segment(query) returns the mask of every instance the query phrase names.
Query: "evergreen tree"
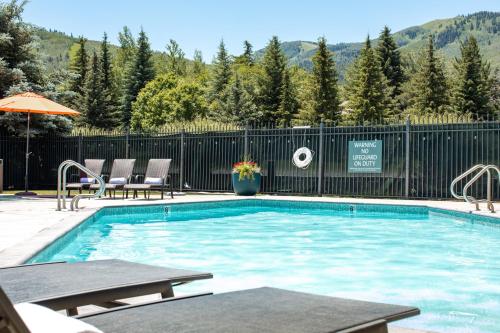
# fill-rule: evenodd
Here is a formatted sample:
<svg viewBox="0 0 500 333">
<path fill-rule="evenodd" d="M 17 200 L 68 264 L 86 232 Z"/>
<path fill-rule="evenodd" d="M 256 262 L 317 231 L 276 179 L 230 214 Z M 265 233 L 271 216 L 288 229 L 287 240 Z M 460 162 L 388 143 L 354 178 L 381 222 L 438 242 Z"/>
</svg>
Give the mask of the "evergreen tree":
<svg viewBox="0 0 500 333">
<path fill-rule="evenodd" d="M 117 110 L 123 114 L 124 101 L 127 84 L 127 76 L 130 71 L 135 55 L 137 49 L 135 40 L 129 28 L 126 25 L 118 35 L 119 47 L 114 56 L 112 64 L 113 79 L 115 87 L 117 106 L 118 106 Z M 121 115 L 119 118 L 123 118 Z"/>
<path fill-rule="evenodd" d="M 491 88 L 490 93 L 491 97 L 492 113 L 495 119 L 496 119 L 500 118 L 500 68 L 496 68 L 492 74 L 491 77 Z"/>
<path fill-rule="evenodd" d="M 250 66 L 253 65 L 255 60 L 254 59 L 253 48 L 252 44 L 248 41 L 244 41 L 244 51 L 243 55 L 246 61 L 246 64 Z"/>
<path fill-rule="evenodd" d="M 388 105 L 388 97 L 385 79 L 374 51 L 371 46 L 370 38 L 367 37 L 365 45 L 360 52 L 360 54 L 348 71 L 345 89 L 349 107 L 351 111 L 350 117 L 357 122 L 368 121 L 374 121 L 381 120 L 385 115 Z"/>
<path fill-rule="evenodd" d="M 109 50 L 109 45 L 106 32 L 104 34 L 103 39 L 101 44 L 100 63 L 100 69 L 102 77 L 102 85 L 104 89 L 111 89 L 112 85 L 112 75 L 111 60 L 111 56 Z"/>
<path fill-rule="evenodd" d="M 148 82 L 153 79 L 155 74 L 151 57 L 152 57 L 152 53 L 148 39 L 144 31 L 141 29 L 137 42 L 137 49 L 135 53 L 134 58 L 128 72 L 128 76 L 125 85 L 122 107 L 122 126 L 129 127 L 130 123 L 132 108 L 132 104 L 136 99 L 141 89 L 145 87 Z"/>
<path fill-rule="evenodd" d="M 245 65 L 250 66 L 254 65 L 255 61 L 254 57 L 253 48 L 252 44 L 249 41 L 245 40 L 243 44 L 244 44 L 244 51 L 242 55 L 238 56 L 235 62 L 241 64 Z"/>
<path fill-rule="evenodd" d="M 136 44 L 133 36 L 129 28 L 125 26 L 122 31 L 118 35 L 118 39 L 120 46 L 117 51 L 113 59 L 113 76 L 117 83 L 117 86 L 121 87 L 125 87 L 124 79 L 132 61 L 133 61 L 136 50 Z"/>
<path fill-rule="evenodd" d="M 103 90 L 104 106 L 102 112 L 103 113 L 98 126 L 105 128 L 114 127 L 119 121 L 119 100 L 118 98 L 119 94 L 116 83 L 114 81 L 111 56 L 109 50 L 109 46 L 106 33 L 105 33 L 101 44 L 100 61 L 100 68 L 101 86 Z"/>
<path fill-rule="evenodd" d="M 83 117 L 78 120 L 87 125 L 92 127 L 105 128 L 107 124 L 105 120 L 106 116 L 103 84 L 103 78 L 98 57 L 94 51 L 91 61 L 90 67 L 87 76 L 83 91 L 84 91 L 83 106 Z"/>
<path fill-rule="evenodd" d="M 376 49 L 378 58 L 384 75 L 386 77 L 388 86 L 392 89 L 391 94 L 391 98 L 396 98 L 401 92 L 401 86 L 404 81 L 404 75 L 401 63 L 401 58 L 396 43 L 390 33 L 390 30 L 386 25 L 379 36 L 379 42 Z"/>
<path fill-rule="evenodd" d="M 85 84 L 88 65 L 88 55 L 85 47 L 87 40 L 81 36 L 76 47 L 76 52 L 72 58 L 70 62 L 70 71 L 75 75 L 70 84 L 70 90 L 71 90 L 77 93 L 82 97 L 84 93 L 84 86 Z"/>
<path fill-rule="evenodd" d="M 55 88 L 56 78 L 49 77 L 44 75 L 44 70 L 38 50 L 35 35 L 31 26 L 23 22 L 22 15 L 26 1 L 21 2 L 13 0 L 5 3 L 0 1 L 0 98 L 28 91 L 33 91 L 60 102 L 60 97 L 69 93 L 61 87 Z M 32 115 L 30 126 L 32 135 L 42 134 L 50 132 L 64 132 L 70 129 L 71 121 L 65 117 L 57 116 Z M 26 136 L 26 113 L 0 113 L 0 131 L 3 129 L 15 135 Z"/>
<path fill-rule="evenodd" d="M 206 70 L 206 66 L 203 60 L 202 52 L 200 50 L 196 49 L 195 49 L 193 57 L 192 70 L 192 74 L 195 76 L 199 76 L 205 72 Z"/>
<path fill-rule="evenodd" d="M 259 84 L 261 95 L 259 99 L 264 121 L 275 122 L 279 119 L 278 110 L 280 106 L 284 71 L 285 71 L 286 61 L 285 57 L 281 49 L 279 40 L 275 35 L 270 41 L 266 48 L 264 56 L 262 60 L 263 74 Z"/>
<path fill-rule="evenodd" d="M 226 49 L 223 41 L 220 41 L 218 52 L 216 58 L 213 63 L 212 79 L 210 83 L 209 92 L 209 101 L 211 102 L 211 106 L 212 112 L 219 113 L 219 108 L 221 104 L 224 104 L 224 95 L 223 93 L 229 83 L 232 74 L 231 65 L 231 61 Z"/>
<path fill-rule="evenodd" d="M 255 121 L 258 119 L 258 110 L 253 98 L 251 91 L 249 91 L 249 87 L 244 85 L 239 75 L 235 74 L 233 82 L 226 88 L 224 102 L 221 106 L 221 110 L 223 111 L 218 120 L 226 122 L 229 120 L 240 124 L 244 124 L 248 122 Z"/>
<path fill-rule="evenodd" d="M 167 70 L 176 75 L 181 76 L 186 75 L 186 70 L 187 70 L 186 66 L 187 64 L 184 53 L 177 42 L 171 38 L 169 44 L 166 46 L 167 50 L 166 59 L 167 57 Z"/>
<path fill-rule="evenodd" d="M 40 89 L 40 86 L 44 84 L 43 69 L 36 48 L 34 35 L 28 25 L 23 22 L 21 16 L 24 9 L 25 1 L 18 5 L 16 0 L 6 3 L 0 3 L 0 99 L 13 92 L 9 90 L 20 90 L 16 87 L 25 87 L 29 89 Z"/>
<path fill-rule="evenodd" d="M 492 109 L 490 101 L 491 97 L 491 77 L 489 64 L 482 59 L 477 41 L 472 35 L 460 45 L 461 57 L 455 62 L 456 77 L 457 81 L 455 87 L 456 88 L 453 95 L 453 107 L 455 111 L 464 114 L 469 113 L 480 119 L 488 118 L 491 114 Z"/>
<path fill-rule="evenodd" d="M 312 60 L 313 64 L 313 75 L 314 79 L 313 84 L 313 92 L 314 114 L 313 118 L 316 123 L 322 120 L 328 122 L 337 122 L 340 116 L 339 101 L 337 82 L 337 74 L 334 61 L 330 50 L 328 50 L 325 38 L 319 38 L 318 49 Z"/>
<path fill-rule="evenodd" d="M 283 73 L 283 79 L 281 89 L 280 103 L 276 117 L 279 122 L 284 125 L 289 125 L 292 119 L 297 115 L 299 109 L 299 105 L 295 88 L 291 80 L 289 71 L 286 68 Z"/>
<path fill-rule="evenodd" d="M 417 71 L 410 82 L 409 86 L 413 91 L 413 97 L 411 103 L 418 113 L 444 113 L 449 105 L 449 96 L 448 87 L 443 64 L 435 54 L 433 37 L 429 35 L 427 50 L 420 55 L 418 62 Z"/>
</svg>

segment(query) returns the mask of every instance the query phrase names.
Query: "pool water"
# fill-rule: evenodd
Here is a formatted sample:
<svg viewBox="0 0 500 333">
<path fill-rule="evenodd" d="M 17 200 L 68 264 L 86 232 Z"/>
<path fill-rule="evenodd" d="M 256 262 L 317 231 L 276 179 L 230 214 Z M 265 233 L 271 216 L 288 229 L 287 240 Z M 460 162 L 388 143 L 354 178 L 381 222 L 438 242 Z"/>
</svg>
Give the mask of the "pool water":
<svg viewBox="0 0 500 333">
<path fill-rule="evenodd" d="M 457 213 L 451 215 L 438 210 L 416 207 L 277 202 L 258 200 L 247 200 L 236 203 L 184 204 L 165 206 L 112 208 L 103 210 L 76 229 L 33 258 L 31 262 L 59 260 L 75 261 L 116 258 L 158 265 L 212 272 L 215 279 L 208 281 L 201 281 L 177 288 L 178 293 L 209 291 L 218 292 L 262 286 L 271 286 L 327 295 L 416 306 L 423 310 L 420 316 L 398 322 L 399 326 L 449 332 L 496 332 L 500 330 L 500 231 L 494 219 L 485 222 Z"/>
</svg>

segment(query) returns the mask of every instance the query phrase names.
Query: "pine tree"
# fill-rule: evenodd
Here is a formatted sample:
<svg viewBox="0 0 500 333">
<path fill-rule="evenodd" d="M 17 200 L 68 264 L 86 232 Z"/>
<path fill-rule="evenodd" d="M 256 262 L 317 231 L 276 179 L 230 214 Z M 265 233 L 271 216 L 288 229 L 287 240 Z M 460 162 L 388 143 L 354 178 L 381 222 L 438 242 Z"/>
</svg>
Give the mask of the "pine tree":
<svg viewBox="0 0 500 333">
<path fill-rule="evenodd" d="M 79 39 L 75 55 L 71 60 L 70 65 L 70 71 L 76 75 L 72 80 L 70 84 L 70 90 L 71 90 L 77 93 L 82 97 L 84 93 L 83 91 L 86 79 L 87 70 L 88 66 L 88 55 L 85 47 L 87 41 L 82 35 Z"/>
<path fill-rule="evenodd" d="M 444 113 L 449 105 L 449 95 L 448 86 L 443 64 L 435 54 L 433 37 L 429 35 L 427 50 L 420 55 L 417 71 L 410 82 L 409 86 L 413 91 L 413 97 L 411 103 L 418 113 Z"/>
<path fill-rule="evenodd" d="M 59 97 L 68 93 L 63 86 L 57 86 L 57 92 L 52 77 L 44 75 L 44 67 L 37 47 L 36 36 L 31 25 L 22 21 L 22 15 L 26 1 L 13 1 L 0 2 L 0 98 L 27 91 L 33 91 L 60 102 Z M 57 116 L 31 115 L 31 135 L 53 132 L 61 133 L 70 129 L 71 121 L 64 117 Z M 0 131 L 6 130 L 12 134 L 26 136 L 26 114 L 20 113 L 5 113 L 0 116 Z M 53 72 L 54 77 L 59 73 Z"/>
<path fill-rule="evenodd" d="M 97 54 L 94 51 L 91 61 L 90 67 L 87 76 L 83 91 L 84 92 L 83 105 L 83 117 L 79 120 L 83 123 L 92 127 L 106 128 L 103 123 L 105 116 L 105 106 L 103 86 L 103 79 Z"/>
<path fill-rule="evenodd" d="M 280 103 L 276 117 L 278 122 L 284 125 L 290 125 L 292 119 L 294 119 L 298 112 L 299 108 L 299 103 L 296 96 L 296 90 L 291 80 L 289 71 L 286 68 L 283 73 L 283 79 L 281 89 Z"/>
<path fill-rule="evenodd" d="M 260 87 L 261 95 L 259 99 L 264 121 L 275 122 L 278 120 L 278 112 L 281 102 L 281 91 L 286 63 L 285 57 L 281 49 L 279 40 L 275 35 L 270 41 L 266 48 L 262 63 L 264 73 L 259 83 Z"/>
<path fill-rule="evenodd" d="M 100 67 L 102 78 L 102 85 L 104 89 L 111 89 L 112 83 L 112 79 L 111 56 L 109 50 L 109 45 L 106 32 L 104 34 L 103 39 L 101 44 L 100 63 Z"/>
<path fill-rule="evenodd" d="M 137 49 L 135 53 L 133 61 L 129 69 L 124 92 L 122 107 L 122 127 L 129 127 L 130 123 L 132 108 L 132 104 L 136 99 L 139 92 L 149 81 L 153 79 L 155 74 L 151 57 L 152 57 L 152 53 L 148 39 L 144 31 L 141 29 L 137 42 Z"/>
<path fill-rule="evenodd" d="M 493 119 L 497 119 L 500 118 L 500 68 L 496 67 L 492 74 L 490 82 L 491 82 L 491 87 L 490 91 L 491 99 L 492 111 Z"/>
<path fill-rule="evenodd" d="M 119 93 L 117 90 L 117 86 L 114 80 L 111 57 L 109 50 L 109 44 L 107 40 L 107 34 L 104 32 L 103 40 L 101 44 L 100 60 L 100 64 L 101 86 L 103 90 L 104 106 L 102 118 L 100 121 L 100 126 L 107 128 L 114 127 L 119 121 L 119 98 L 118 100 Z"/>
<path fill-rule="evenodd" d="M 251 66 L 254 64 L 255 60 L 254 61 L 253 47 L 252 45 L 249 41 L 245 40 L 244 43 L 244 52 L 242 55 L 246 65 Z"/>
<path fill-rule="evenodd" d="M 166 59 L 167 57 L 167 70 L 174 74 L 178 76 L 182 76 L 186 75 L 187 67 L 186 69 L 187 64 L 184 53 L 177 42 L 171 38 L 168 45 L 166 46 L 167 50 Z"/>
<path fill-rule="evenodd" d="M 491 114 L 492 109 L 490 101 L 491 97 L 491 73 L 489 64 L 482 59 L 477 41 L 472 35 L 460 45 L 461 57 L 456 60 L 455 67 L 457 80 L 453 97 L 453 109 L 458 112 L 464 114 L 471 114 L 480 119 L 488 118 Z"/>
<path fill-rule="evenodd" d="M 386 25 L 379 36 L 379 42 L 376 49 L 378 58 L 384 75 L 386 77 L 388 86 L 392 89 L 391 94 L 391 98 L 396 98 L 401 92 L 401 86 L 404 81 L 404 75 L 401 63 L 401 58 L 396 44 L 390 33 L 390 30 Z"/>
<path fill-rule="evenodd" d="M 11 89 L 17 90 L 15 86 L 21 86 L 28 85 L 30 89 L 35 89 L 43 84 L 43 76 L 41 63 L 35 45 L 35 36 L 28 25 L 23 22 L 21 16 L 24 9 L 25 1 L 18 5 L 16 0 L 8 3 L 0 3 L 0 98 L 6 97 Z"/>
<path fill-rule="evenodd" d="M 204 73 L 206 69 L 206 66 L 203 60 L 202 52 L 200 50 L 196 49 L 195 49 L 193 57 L 192 69 L 192 73 L 194 76 L 198 76 Z"/>
<path fill-rule="evenodd" d="M 223 112 L 220 116 L 219 120 L 224 122 L 231 121 L 241 124 L 257 120 L 258 116 L 258 110 L 251 93 L 242 81 L 239 75 L 235 74 L 233 82 L 226 88 L 224 102 L 221 107 Z"/>
<path fill-rule="evenodd" d="M 337 82 L 337 74 L 332 52 L 328 50 L 325 38 L 320 38 L 318 44 L 318 49 L 312 60 L 313 64 L 313 75 L 314 79 L 313 84 L 313 94 L 314 114 L 313 116 L 314 122 L 324 121 L 329 122 L 337 122 L 340 117 L 339 100 Z"/>
<path fill-rule="evenodd" d="M 357 122 L 368 121 L 376 121 L 380 120 L 384 117 L 389 104 L 385 79 L 374 51 L 371 46 L 370 38 L 367 37 L 365 45 L 360 52 L 360 54 L 348 71 L 345 89 L 349 107 L 351 111 L 350 117 Z"/>
<path fill-rule="evenodd" d="M 122 31 L 118 33 L 118 38 L 120 46 L 117 51 L 113 59 L 113 64 L 112 68 L 113 72 L 113 76 L 115 80 L 118 87 L 120 87 L 120 92 L 122 93 L 125 86 L 125 78 L 131 63 L 133 61 L 136 50 L 136 44 L 133 36 L 129 28 L 125 26 Z"/>
<path fill-rule="evenodd" d="M 221 104 L 224 104 L 224 95 L 223 93 L 229 83 L 232 74 L 231 65 L 231 61 L 229 56 L 225 47 L 224 41 L 222 40 L 219 45 L 218 52 L 216 58 L 213 63 L 212 79 L 210 83 L 209 92 L 209 101 L 211 102 L 211 106 L 212 112 L 219 113 L 219 108 Z"/>
</svg>

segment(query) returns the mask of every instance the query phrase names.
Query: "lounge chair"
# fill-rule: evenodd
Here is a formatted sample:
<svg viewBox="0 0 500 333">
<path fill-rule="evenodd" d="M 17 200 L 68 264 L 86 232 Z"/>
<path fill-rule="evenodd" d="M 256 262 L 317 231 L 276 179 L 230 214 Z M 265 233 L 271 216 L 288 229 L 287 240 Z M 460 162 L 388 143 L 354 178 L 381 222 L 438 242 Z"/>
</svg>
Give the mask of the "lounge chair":
<svg viewBox="0 0 500 333">
<path fill-rule="evenodd" d="M 151 190 L 159 190 L 161 193 L 161 199 L 165 198 L 164 197 L 164 191 L 167 186 L 167 181 L 169 186 L 171 199 L 173 199 L 173 185 L 168 173 L 172 159 L 150 159 L 148 163 L 146 172 L 144 176 L 143 184 L 127 184 L 123 187 L 126 194 L 127 199 L 129 190 L 133 190 L 133 198 L 137 198 L 137 191 L 144 191 L 144 196 L 146 199 L 146 191 L 148 194 L 147 198 L 149 199 Z M 140 175 L 135 177 L 138 179 Z"/>
<path fill-rule="evenodd" d="M 108 181 L 105 186 L 108 191 L 109 196 L 111 197 L 111 191 L 113 191 L 113 197 L 116 197 L 116 189 L 123 189 L 124 186 L 130 182 L 132 175 L 134 166 L 136 159 L 114 159 L 113 163 L 110 176 Z M 97 191 L 99 188 L 99 184 L 92 184 L 90 187 L 91 190 Z"/>
<path fill-rule="evenodd" d="M 89 332 L 122 333 L 136 332 L 147 333 L 161 333 L 208 332 L 214 333 L 239 332 L 250 333 L 273 332 L 301 333 L 305 332 L 382 333 L 388 332 L 386 323 L 420 314 L 418 308 L 335 298 L 296 292 L 273 288 L 254 289 L 211 295 L 181 297 L 121 307 L 75 317 L 88 325 Z M 0 317 L 4 315 L 4 321 L 17 329 L 16 333 L 29 333 L 29 330 L 23 330 L 24 321 L 7 298 L 0 293 L 2 306 Z"/>
<path fill-rule="evenodd" d="M 67 263 L 49 263 L 0 268 L 0 284 L 13 303 L 29 302 L 48 307 L 54 310 L 66 310 L 68 314 L 73 315 L 77 314 L 77 307 L 91 304 L 109 307 L 120 305 L 116 300 L 138 296 L 159 293 L 163 298 L 174 297 L 173 288 L 174 286 L 198 280 L 213 278 L 212 274 L 176 269 L 153 266 L 118 260 L 98 260 L 89 262 Z"/>
<path fill-rule="evenodd" d="M 66 188 L 68 191 L 68 198 L 70 195 L 71 190 L 78 190 L 81 195 L 82 189 L 87 188 L 96 183 L 95 179 L 89 175 L 85 174 L 80 174 L 80 176 L 86 176 L 84 177 L 80 177 L 79 182 L 72 183 L 66 184 Z M 96 174 L 101 175 L 103 167 L 105 160 L 95 159 L 85 159 L 84 164 L 85 162 L 85 167 L 89 169 Z"/>
</svg>

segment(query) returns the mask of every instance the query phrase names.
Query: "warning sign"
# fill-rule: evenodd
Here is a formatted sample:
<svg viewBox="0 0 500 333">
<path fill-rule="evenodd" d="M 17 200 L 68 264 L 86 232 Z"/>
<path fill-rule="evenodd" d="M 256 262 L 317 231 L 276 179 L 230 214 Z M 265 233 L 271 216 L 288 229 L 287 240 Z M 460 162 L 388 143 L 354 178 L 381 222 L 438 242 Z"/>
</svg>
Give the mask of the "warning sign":
<svg viewBox="0 0 500 333">
<path fill-rule="evenodd" d="M 348 172 L 353 173 L 382 173 L 382 152 L 383 140 L 372 140 L 370 141 L 349 141 L 348 159 Z"/>
</svg>

